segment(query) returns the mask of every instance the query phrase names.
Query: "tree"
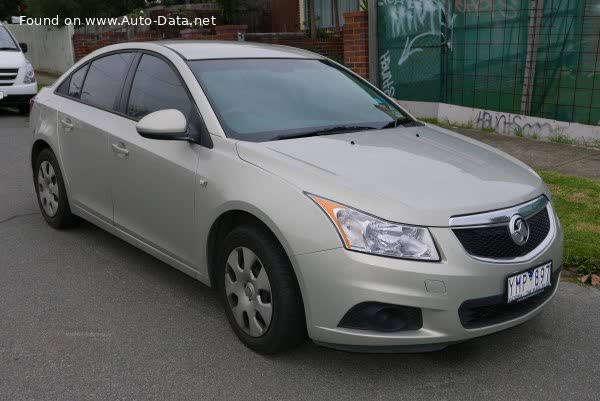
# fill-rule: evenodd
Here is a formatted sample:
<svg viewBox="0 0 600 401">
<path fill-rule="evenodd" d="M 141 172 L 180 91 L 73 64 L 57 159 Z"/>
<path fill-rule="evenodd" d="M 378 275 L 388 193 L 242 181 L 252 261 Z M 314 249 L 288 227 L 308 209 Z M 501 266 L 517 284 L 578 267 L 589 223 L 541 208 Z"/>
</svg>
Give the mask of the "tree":
<svg viewBox="0 0 600 401">
<path fill-rule="evenodd" d="M 19 0 L 0 0 L 0 21 L 6 21 L 10 22 L 10 18 L 19 14 Z"/>
<path fill-rule="evenodd" d="M 32 17 L 53 17 L 58 15 L 61 19 L 67 17 L 116 17 L 128 14 L 137 9 L 142 8 L 145 4 L 145 0 L 25 0 L 27 8 L 27 16 Z"/>
</svg>

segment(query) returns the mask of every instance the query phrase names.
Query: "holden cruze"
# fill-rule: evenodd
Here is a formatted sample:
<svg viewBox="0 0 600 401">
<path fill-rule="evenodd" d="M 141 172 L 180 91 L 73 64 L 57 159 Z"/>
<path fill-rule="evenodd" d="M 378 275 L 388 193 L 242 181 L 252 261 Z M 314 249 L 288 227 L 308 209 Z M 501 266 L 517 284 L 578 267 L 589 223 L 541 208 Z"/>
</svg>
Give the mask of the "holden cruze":
<svg viewBox="0 0 600 401">
<path fill-rule="evenodd" d="M 561 269 L 563 235 L 546 186 L 533 170 L 506 154 L 456 133 L 419 122 L 374 86 L 333 61 L 300 49 L 247 43 L 186 41 L 180 42 L 130 43 L 106 47 L 84 58 L 36 97 L 32 113 L 31 164 L 39 205 L 45 219 L 53 228 L 67 228 L 85 219 L 218 290 L 233 331 L 251 349 L 265 353 L 279 352 L 309 338 L 320 344 L 354 351 L 437 350 L 446 345 L 512 327 L 535 316 L 556 292 Z"/>
</svg>

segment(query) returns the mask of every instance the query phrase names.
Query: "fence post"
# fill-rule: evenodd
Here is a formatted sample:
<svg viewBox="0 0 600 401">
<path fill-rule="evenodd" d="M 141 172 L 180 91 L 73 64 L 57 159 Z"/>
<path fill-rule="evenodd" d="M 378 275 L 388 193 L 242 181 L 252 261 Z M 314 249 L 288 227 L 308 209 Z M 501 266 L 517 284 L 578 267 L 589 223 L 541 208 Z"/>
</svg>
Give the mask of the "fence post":
<svg viewBox="0 0 600 401">
<path fill-rule="evenodd" d="M 377 29 L 377 1 L 373 0 L 368 0 L 368 37 L 369 35 L 368 43 L 369 49 L 368 53 L 369 61 L 369 81 L 376 86 L 378 85 L 378 52 Z"/>
<path fill-rule="evenodd" d="M 539 45 L 539 36 L 542 23 L 544 0 L 532 0 L 529 18 L 529 23 L 527 49 L 523 82 L 523 89 L 520 110 L 521 114 L 528 115 L 531 113 L 531 107 L 533 90 L 535 79 L 535 73 L 537 58 L 537 52 Z"/>
</svg>

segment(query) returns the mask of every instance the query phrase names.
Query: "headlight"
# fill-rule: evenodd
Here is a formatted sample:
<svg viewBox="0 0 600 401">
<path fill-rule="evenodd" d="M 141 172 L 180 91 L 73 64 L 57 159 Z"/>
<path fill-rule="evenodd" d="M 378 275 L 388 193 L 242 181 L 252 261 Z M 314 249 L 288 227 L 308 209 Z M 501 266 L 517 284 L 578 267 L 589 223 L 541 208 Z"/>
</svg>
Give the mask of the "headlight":
<svg viewBox="0 0 600 401">
<path fill-rule="evenodd" d="M 428 228 L 392 223 L 338 203 L 311 194 L 307 194 L 328 216 L 336 228 L 343 242 L 346 249 L 386 256 L 427 261 L 439 261 L 440 257 Z"/>
<path fill-rule="evenodd" d="M 24 81 L 25 84 L 28 84 L 36 82 L 35 75 L 33 67 L 29 62 L 26 67 L 26 69 Z"/>
</svg>

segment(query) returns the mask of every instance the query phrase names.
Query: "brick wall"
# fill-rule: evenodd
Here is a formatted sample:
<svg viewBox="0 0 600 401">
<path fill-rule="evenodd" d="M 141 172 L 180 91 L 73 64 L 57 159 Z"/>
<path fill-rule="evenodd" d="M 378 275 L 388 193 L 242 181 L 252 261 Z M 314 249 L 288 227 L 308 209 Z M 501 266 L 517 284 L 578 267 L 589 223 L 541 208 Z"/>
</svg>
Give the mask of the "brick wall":
<svg viewBox="0 0 600 401">
<path fill-rule="evenodd" d="M 343 31 L 344 65 L 368 80 L 369 74 L 368 41 L 368 13 L 363 11 L 344 13 L 345 25 L 344 23 Z"/>
<path fill-rule="evenodd" d="M 214 31 L 210 29 L 187 29 L 175 32 L 162 32 L 155 29 L 137 33 L 134 37 L 127 38 L 125 32 L 109 32 L 98 35 L 92 34 L 81 34 L 77 33 L 73 35 L 73 42 L 75 59 L 78 60 L 97 49 L 108 45 L 126 42 L 154 41 L 164 39 L 205 40 L 238 40 L 238 33 L 245 34 L 245 41 L 285 45 L 305 49 L 325 56 L 339 62 L 343 62 L 344 58 L 343 37 L 342 33 L 331 33 L 328 37 L 314 40 L 308 37 L 303 33 L 274 33 L 246 34 L 247 25 L 224 25 L 215 27 Z"/>
<path fill-rule="evenodd" d="M 106 32 L 98 35 L 94 34 L 82 34 L 78 33 L 74 34 L 72 40 L 73 44 L 75 61 L 80 59 L 92 52 L 103 47 L 115 44 L 127 42 L 134 42 L 154 41 L 163 39 L 162 34 L 158 31 L 151 30 L 137 33 L 135 37 L 130 39 L 126 38 L 126 33 L 122 32 Z"/>
<path fill-rule="evenodd" d="M 319 39 L 311 39 L 303 33 L 246 33 L 248 25 L 219 25 L 211 29 L 187 29 L 179 31 L 162 32 L 158 30 L 150 30 L 138 33 L 133 37 L 129 37 L 123 32 L 108 32 L 97 35 L 93 34 L 73 34 L 73 42 L 75 59 L 78 60 L 97 49 L 113 44 L 137 41 L 152 41 L 164 39 L 205 40 L 238 40 L 238 33 L 244 34 L 246 41 L 285 45 L 305 49 L 325 56 L 341 63 L 367 79 L 369 72 L 368 63 L 368 18 L 366 12 L 353 12 L 344 14 L 345 22 L 342 33 L 330 33 L 327 37 Z"/>
<path fill-rule="evenodd" d="M 302 32 L 296 32 L 294 33 L 249 33 L 245 35 L 245 41 L 282 45 L 300 48 L 317 53 L 341 63 L 344 59 L 343 54 L 344 53 L 342 35 L 341 33 L 330 33 L 327 37 L 319 39 L 312 39 L 308 37 Z"/>
<path fill-rule="evenodd" d="M 238 40 L 238 32 L 244 34 L 247 29 L 247 25 L 222 25 L 214 27 L 214 31 L 210 29 L 188 29 L 177 31 L 162 32 L 158 30 L 150 30 L 136 33 L 135 36 L 128 38 L 126 32 L 107 32 L 99 34 L 87 34 L 75 33 L 73 36 L 73 44 L 75 60 L 79 60 L 88 54 L 100 48 L 114 44 L 129 42 L 136 42 L 155 41 L 165 39 L 209 40 Z"/>
</svg>

